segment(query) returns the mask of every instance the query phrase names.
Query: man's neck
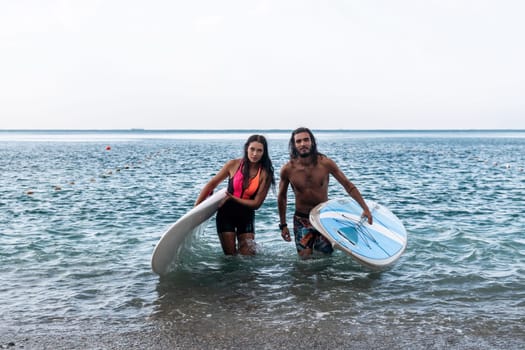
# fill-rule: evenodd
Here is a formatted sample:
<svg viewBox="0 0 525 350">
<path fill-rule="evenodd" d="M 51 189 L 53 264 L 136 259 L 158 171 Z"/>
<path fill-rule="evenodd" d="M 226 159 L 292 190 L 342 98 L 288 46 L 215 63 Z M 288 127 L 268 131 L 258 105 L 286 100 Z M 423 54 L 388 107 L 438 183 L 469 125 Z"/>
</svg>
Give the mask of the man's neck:
<svg viewBox="0 0 525 350">
<path fill-rule="evenodd" d="M 298 159 L 299 163 L 304 166 L 308 166 L 313 164 L 313 159 L 311 154 L 307 154 L 309 155 L 305 157 L 303 156 L 299 156 Z"/>
</svg>

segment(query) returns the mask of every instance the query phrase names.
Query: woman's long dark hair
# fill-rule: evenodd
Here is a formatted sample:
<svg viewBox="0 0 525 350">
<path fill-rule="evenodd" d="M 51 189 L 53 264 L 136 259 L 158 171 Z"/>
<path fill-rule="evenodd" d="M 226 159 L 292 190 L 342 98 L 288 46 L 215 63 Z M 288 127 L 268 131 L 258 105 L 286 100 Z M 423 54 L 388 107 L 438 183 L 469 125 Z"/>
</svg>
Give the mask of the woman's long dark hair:
<svg viewBox="0 0 525 350">
<path fill-rule="evenodd" d="M 311 148 L 309 156 L 314 163 L 317 163 L 318 155 L 324 155 L 319 153 L 317 149 L 317 145 L 316 140 L 311 130 L 305 127 L 299 127 L 293 131 L 291 137 L 289 141 L 289 147 L 288 145 L 289 150 L 290 158 L 295 159 L 299 157 L 299 153 L 295 145 L 295 136 L 299 133 L 307 132 L 309 134 L 311 141 Z"/>
<path fill-rule="evenodd" d="M 265 137 L 261 135 L 255 134 L 250 136 L 247 140 L 244 145 L 244 163 L 242 171 L 244 179 L 243 184 L 243 188 L 247 188 L 249 183 L 249 167 L 248 148 L 251 142 L 260 142 L 263 146 L 263 153 L 262 157 L 260 161 L 262 168 L 268 173 L 267 181 L 269 181 L 272 187 L 275 187 L 274 168 L 271 160 L 269 154 L 267 141 Z"/>
</svg>

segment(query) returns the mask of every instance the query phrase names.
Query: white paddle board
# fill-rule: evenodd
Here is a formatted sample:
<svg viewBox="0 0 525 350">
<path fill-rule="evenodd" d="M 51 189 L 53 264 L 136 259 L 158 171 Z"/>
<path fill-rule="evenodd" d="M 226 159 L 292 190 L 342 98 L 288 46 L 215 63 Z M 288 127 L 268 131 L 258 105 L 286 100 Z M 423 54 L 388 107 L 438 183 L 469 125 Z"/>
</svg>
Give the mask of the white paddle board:
<svg viewBox="0 0 525 350">
<path fill-rule="evenodd" d="M 185 240 L 189 237 L 202 231 L 206 228 L 208 221 L 217 211 L 222 200 L 226 198 L 226 189 L 221 189 L 200 203 L 175 222 L 161 237 L 154 250 L 151 260 L 152 270 L 159 275 L 164 275 L 168 273 L 174 264 L 179 254 Z"/>
<path fill-rule="evenodd" d="M 382 269 L 394 263 L 405 251 L 407 244 L 407 233 L 401 221 L 387 208 L 373 201 L 366 201 L 373 217 L 373 225 L 368 224 L 367 218 L 362 218 L 362 208 L 355 200 L 350 197 L 334 199 L 321 203 L 310 211 L 310 220 L 315 229 L 328 239 L 334 248 L 342 250 L 363 265 L 373 269 Z"/>
</svg>

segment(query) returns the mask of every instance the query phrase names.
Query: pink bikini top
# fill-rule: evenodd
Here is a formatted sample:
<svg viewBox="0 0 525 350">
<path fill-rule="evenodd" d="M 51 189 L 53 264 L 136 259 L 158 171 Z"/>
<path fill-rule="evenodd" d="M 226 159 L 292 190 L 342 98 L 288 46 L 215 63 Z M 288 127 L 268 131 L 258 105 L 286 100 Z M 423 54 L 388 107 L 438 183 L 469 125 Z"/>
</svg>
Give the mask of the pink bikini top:
<svg viewBox="0 0 525 350">
<path fill-rule="evenodd" d="M 244 199 L 250 199 L 254 197 L 260 185 L 260 181 L 261 167 L 259 167 L 257 174 L 252 178 L 249 179 L 249 183 L 246 189 L 243 190 L 244 175 L 243 175 L 242 171 L 244 160 L 242 160 L 239 167 L 233 177 L 229 179 L 228 190 L 231 193 L 236 197 Z"/>
</svg>

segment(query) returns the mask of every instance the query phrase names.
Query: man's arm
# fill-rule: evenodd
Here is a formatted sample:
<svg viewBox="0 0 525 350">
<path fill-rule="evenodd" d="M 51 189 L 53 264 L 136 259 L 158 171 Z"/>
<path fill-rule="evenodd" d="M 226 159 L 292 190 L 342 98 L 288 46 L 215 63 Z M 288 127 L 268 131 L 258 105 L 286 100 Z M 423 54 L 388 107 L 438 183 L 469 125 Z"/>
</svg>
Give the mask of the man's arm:
<svg viewBox="0 0 525 350">
<path fill-rule="evenodd" d="M 371 213 L 359 190 L 344 174 L 333 160 L 327 158 L 326 161 L 331 174 L 345 189 L 348 194 L 359 203 L 363 210 L 362 216 L 367 217 L 369 225 L 373 223 L 373 218 Z"/>
<path fill-rule="evenodd" d="M 289 179 L 287 173 L 288 166 L 287 164 L 280 170 L 280 176 L 279 189 L 277 198 L 278 200 L 279 224 L 281 235 L 285 241 L 291 241 L 290 233 L 287 224 L 286 220 L 287 200 L 287 194 L 289 183 Z"/>
</svg>

